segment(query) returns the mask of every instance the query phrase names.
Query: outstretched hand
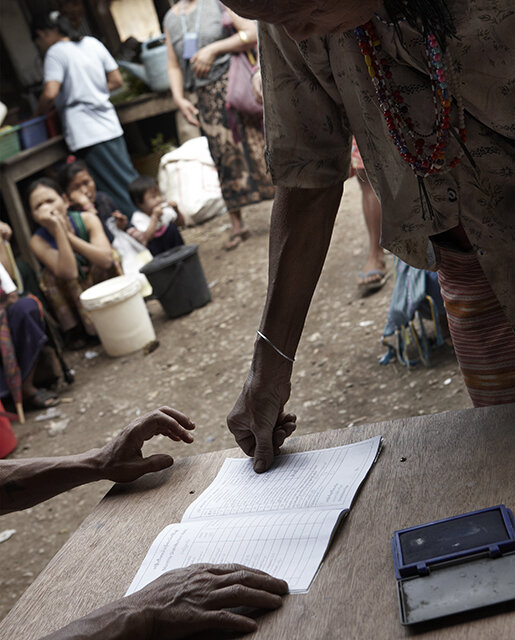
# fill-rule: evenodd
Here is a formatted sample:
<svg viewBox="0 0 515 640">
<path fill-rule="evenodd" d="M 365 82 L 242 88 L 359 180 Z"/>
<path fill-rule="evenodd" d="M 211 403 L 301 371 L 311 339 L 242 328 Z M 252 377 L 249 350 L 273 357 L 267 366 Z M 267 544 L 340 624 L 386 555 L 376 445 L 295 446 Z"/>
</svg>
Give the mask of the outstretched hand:
<svg viewBox="0 0 515 640">
<path fill-rule="evenodd" d="M 287 582 L 275 578 L 261 571 L 234 564 L 220 565 L 198 564 L 168 572 L 128 598 L 129 606 L 134 606 L 140 611 L 151 610 L 153 615 L 149 621 L 152 631 L 148 638 L 154 640 L 163 638 L 172 639 L 184 638 L 204 630 L 213 629 L 242 633 L 254 631 L 257 627 L 256 621 L 244 614 L 226 610 L 238 607 L 248 607 L 258 609 L 276 609 L 282 605 L 282 596 L 288 593 Z"/>
<path fill-rule="evenodd" d="M 144 442 L 159 434 L 166 436 L 177 442 L 182 441 L 186 443 L 194 442 L 190 431 L 196 427 L 193 422 L 184 414 L 172 408 L 165 406 L 146 415 L 135 419 L 115 438 L 101 449 L 100 454 L 101 463 L 105 473 L 104 477 L 115 482 L 127 482 L 132 481 L 147 473 L 161 470 L 170 467 L 173 463 L 173 458 L 166 454 L 155 454 L 143 459 L 142 450 Z"/>
<path fill-rule="evenodd" d="M 290 393 L 290 382 L 267 388 L 260 384 L 248 380 L 227 419 L 227 425 L 235 437 L 237 443 L 246 454 L 254 457 L 254 469 L 258 474 L 270 469 L 274 456 L 279 454 L 280 448 L 284 442 L 296 429 L 296 415 L 291 413 L 284 413 L 283 409 Z"/>
</svg>

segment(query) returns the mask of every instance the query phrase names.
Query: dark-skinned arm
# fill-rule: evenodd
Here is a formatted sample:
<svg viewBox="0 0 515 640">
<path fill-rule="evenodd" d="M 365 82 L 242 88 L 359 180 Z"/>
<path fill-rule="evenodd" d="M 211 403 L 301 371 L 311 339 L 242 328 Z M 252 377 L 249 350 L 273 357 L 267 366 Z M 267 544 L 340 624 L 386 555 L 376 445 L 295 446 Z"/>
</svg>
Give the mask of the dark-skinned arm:
<svg viewBox="0 0 515 640">
<path fill-rule="evenodd" d="M 173 465 L 173 458 L 166 454 L 156 454 L 144 459 L 141 450 L 145 441 L 159 434 L 166 436 L 175 441 L 192 442 L 193 438 L 189 431 L 195 427 L 190 419 L 180 412 L 169 407 L 163 407 L 133 421 L 114 439 L 103 447 L 75 455 L 45 458 L 1 460 L 0 465 L 0 515 L 30 507 L 72 488 L 98 480 L 106 479 L 117 482 L 125 482 L 135 480 L 146 473 L 160 470 Z"/>
<path fill-rule="evenodd" d="M 233 611 L 239 607 L 274 610 L 281 606 L 283 597 L 288 591 L 287 583 L 258 570 L 238 565 L 219 565 L 199 564 L 165 573 L 138 592 L 109 604 L 47 636 L 43 640 L 168 640 L 180 639 L 195 636 L 201 631 L 215 630 L 240 634 L 257 630 L 257 622 L 244 611 Z"/>
<path fill-rule="evenodd" d="M 296 189 L 278 188 L 274 199 L 270 231 L 269 270 L 268 291 L 260 328 L 263 334 L 283 353 L 293 358 L 304 326 L 306 315 L 326 257 L 343 189 L 342 183 L 330 187 L 315 189 Z M 254 468 L 257 473 L 268 469 L 283 442 L 295 429 L 295 415 L 282 413 L 290 394 L 292 363 L 281 356 L 264 339 L 258 338 L 255 343 L 251 367 L 242 391 L 226 422 L 239 445 L 247 455 L 254 456 Z"/>
</svg>

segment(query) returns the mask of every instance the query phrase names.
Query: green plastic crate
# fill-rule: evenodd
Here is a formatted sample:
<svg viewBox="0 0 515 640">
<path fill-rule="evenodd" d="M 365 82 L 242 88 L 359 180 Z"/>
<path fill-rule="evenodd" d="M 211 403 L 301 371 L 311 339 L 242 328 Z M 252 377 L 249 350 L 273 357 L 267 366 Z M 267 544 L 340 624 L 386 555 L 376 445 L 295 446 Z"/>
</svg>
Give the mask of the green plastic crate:
<svg viewBox="0 0 515 640">
<path fill-rule="evenodd" d="M 7 126 L 0 129 L 0 161 L 3 161 L 16 154 L 20 151 L 20 143 L 18 133 L 19 125 Z"/>
</svg>

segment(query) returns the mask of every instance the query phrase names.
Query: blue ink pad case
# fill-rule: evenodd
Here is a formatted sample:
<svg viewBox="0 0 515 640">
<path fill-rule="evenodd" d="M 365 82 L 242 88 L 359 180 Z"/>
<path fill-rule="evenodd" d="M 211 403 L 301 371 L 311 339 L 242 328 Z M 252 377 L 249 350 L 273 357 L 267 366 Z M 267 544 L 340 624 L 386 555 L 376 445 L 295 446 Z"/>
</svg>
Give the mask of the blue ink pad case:
<svg viewBox="0 0 515 640">
<path fill-rule="evenodd" d="M 408 528 L 394 532 L 391 543 L 400 606 L 401 622 L 408 625 L 515 599 L 515 523 L 512 512 L 503 505 L 491 507 Z"/>
</svg>

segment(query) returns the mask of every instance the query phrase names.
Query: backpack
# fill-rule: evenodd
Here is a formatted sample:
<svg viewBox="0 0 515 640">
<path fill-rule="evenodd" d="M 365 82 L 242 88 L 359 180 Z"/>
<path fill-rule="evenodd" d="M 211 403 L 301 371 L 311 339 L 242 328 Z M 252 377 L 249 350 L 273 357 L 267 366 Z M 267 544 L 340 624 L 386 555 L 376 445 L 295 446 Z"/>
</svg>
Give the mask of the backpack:
<svg viewBox="0 0 515 640">
<path fill-rule="evenodd" d="M 413 268 L 398 258 L 394 256 L 395 276 L 395 283 L 388 313 L 387 322 L 382 335 L 382 344 L 387 347 L 387 353 L 378 361 L 383 366 L 396 359 L 409 369 L 421 362 L 427 367 L 431 366 L 430 354 L 432 349 L 442 346 L 444 342 L 440 325 L 440 317 L 446 315 L 436 272 Z M 431 320 L 434 331 L 434 339 L 429 339 L 423 320 Z"/>
</svg>

